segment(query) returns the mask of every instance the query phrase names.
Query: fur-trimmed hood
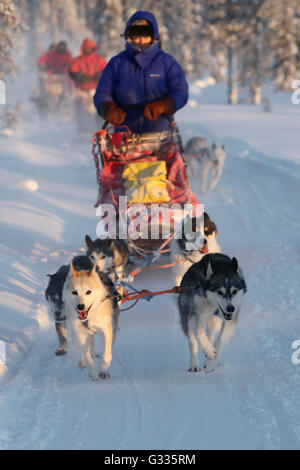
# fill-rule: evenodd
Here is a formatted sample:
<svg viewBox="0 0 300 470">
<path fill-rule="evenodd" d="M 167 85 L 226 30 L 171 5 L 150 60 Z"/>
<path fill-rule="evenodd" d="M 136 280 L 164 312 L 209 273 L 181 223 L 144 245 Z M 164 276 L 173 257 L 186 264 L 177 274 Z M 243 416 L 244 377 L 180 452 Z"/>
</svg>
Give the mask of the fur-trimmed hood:
<svg viewBox="0 0 300 470">
<path fill-rule="evenodd" d="M 131 16 L 127 22 L 124 33 L 125 38 L 127 39 L 128 33 L 128 31 L 130 27 L 133 22 L 139 19 L 144 19 L 146 20 L 152 25 L 154 33 L 154 39 L 158 41 L 160 37 L 158 27 L 157 21 L 155 17 L 151 12 L 141 10 L 136 12 Z"/>
</svg>

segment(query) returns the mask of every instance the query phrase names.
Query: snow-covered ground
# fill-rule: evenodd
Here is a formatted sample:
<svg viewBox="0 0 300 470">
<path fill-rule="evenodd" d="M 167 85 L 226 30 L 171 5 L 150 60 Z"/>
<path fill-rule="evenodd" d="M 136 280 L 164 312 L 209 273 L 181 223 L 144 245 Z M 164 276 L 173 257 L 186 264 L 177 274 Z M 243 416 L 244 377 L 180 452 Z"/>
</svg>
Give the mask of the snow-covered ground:
<svg viewBox="0 0 300 470">
<path fill-rule="evenodd" d="M 71 143 L 76 131 L 72 123 L 46 124 L 38 121 L 30 105 L 25 108 L 25 121 L 16 137 L 0 135 L 1 162 L 0 181 L 0 260 L 0 340 L 6 344 L 6 363 L 1 366 L 2 377 L 0 392 L 0 449 L 13 449 L 295 449 L 300 447 L 300 366 L 292 363 L 292 342 L 300 339 L 299 304 L 298 300 L 300 253 L 299 229 L 300 169 L 299 163 L 300 107 L 292 104 L 289 95 L 272 96 L 273 113 L 264 113 L 260 107 L 223 105 L 225 90 L 219 86 L 211 86 L 198 94 L 196 86 L 192 88 L 191 103 L 177 114 L 184 141 L 195 134 L 226 144 L 227 158 L 223 174 L 216 189 L 204 196 L 199 195 L 199 183 L 195 178 L 191 184 L 219 229 L 219 241 L 224 253 L 237 257 L 246 277 L 248 291 L 237 331 L 225 354 L 222 367 L 209 375 L 187 373 L 188 361 L 187 342 L 181 331 L 174 296 L 159 296 L 148 302 L 140 301 L 135 308 L 121 314 L 119 335 L 114 346 L 110 380 L 91 383 L 85 370 L 79 370 L 74 352 L 62 357 L 55 357 L 56 334 L 44 301 L 44 291 L 47 281 L 46 274 L 54 271 L 84 249 L 84 237 L 87 232 L 94 238 L 97 220 L 93 205 L 96 198 L 95 171 L 89 144 Z M 172 288 L 171 273 L 164 273 L 142 274 L 136 280 L 136 288 Z"/>
</svg>

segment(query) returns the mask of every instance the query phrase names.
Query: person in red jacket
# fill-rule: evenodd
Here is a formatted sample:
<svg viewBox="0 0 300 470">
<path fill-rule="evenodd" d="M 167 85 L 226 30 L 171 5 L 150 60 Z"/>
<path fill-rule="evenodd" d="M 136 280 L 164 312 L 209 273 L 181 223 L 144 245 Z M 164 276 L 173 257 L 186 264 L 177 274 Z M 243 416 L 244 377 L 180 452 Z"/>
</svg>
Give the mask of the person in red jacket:
<svg viewBox="0 0 300 470">
<path fill-rule="evenodd" d="M 81 48 L 81 55 L 77 57 L 73 60 L 69 69 L 69 73 L 70 77 L 74 80 L 76 87 L 82 90 L 95 90 L 102 72 L 105 67 L 107 63 L 103 56 L 97 53 L 97 45 L 91 38 L 86 38 L 83 42 Z"/>
<path fill-rule="evenodd" d="M 97 44 L 90 38 L 86 38 L 81 45 L 81 55 L 77 57 L 73 60 L 69 69 L 69 75 L 74 82 L 76 88 L 75 99 L 75 113 L 78 126 L 78 130 L 80 135 L 90 136 L 91 132 L 98 130 L 102 122 L 96 112 L 93 102 L 93 97 L 100 77 L 104 68 L 106 67 L 107 63 L 104 57 L 97 53 Z"/>
<path fill-rule="evenodd" d="M 38 109 L 41 117 L 46 118 L 50 112 L 63 112 L 71 98 L 72 82 L 68 74 L 69 67 L 72 61 L 72 56 L 67 47 L 67 43 L 64 41 L 60 41 L 57 45 L 51 44 L 47 52 L 40 57 L 38 61 L 39 75 L 39 95 L 35 101 L 38 103 Z"/>
<path fill-rule="evenodd" d="M 46 63 L 46 69 L 48 73 L 52 74 L 63 75 L 68 74 L 69 68 L 72 62 L 72 57 L 71 53 L 67 50 L 67 43 L 64 41 L 60 41 L 53 51 L 49 54 Z"/>
<path fill-rule="evenodd" d="M 52 52 L 55 50 L 56 46 L 53 42 L 49 47 L 47 51 L 38 59 L 38 67 L 40 71 L 46 71 L 47 69 L 47 63 Z"/>
</svg>

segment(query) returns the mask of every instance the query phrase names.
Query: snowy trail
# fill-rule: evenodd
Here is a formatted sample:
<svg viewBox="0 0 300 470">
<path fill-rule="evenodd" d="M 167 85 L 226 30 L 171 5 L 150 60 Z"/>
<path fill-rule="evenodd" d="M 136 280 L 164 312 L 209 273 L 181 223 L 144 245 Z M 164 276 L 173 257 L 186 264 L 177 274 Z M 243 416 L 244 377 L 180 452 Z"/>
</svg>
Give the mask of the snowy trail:
<svg viewBox="0 0 300 470">
<path fill-rule="evenodd" d="M 2 258 L 10 271 L 2 273 L 1 286 L 7 285 L 7 274 L 16 279 L 9 285 L 11 298 L 15 300 L 13 288 L 17 281 L 20 298 L 31 299 L 25 315 L 17 302 L 12 310 L 13 319 L 7 328 L 11 336 L 14 319 L 21 332 L 27 318 L 36 318 L 31 327 L 38 338 L 11 369 L 7 380 L 3 382 L 0 393 L 0 447 L 7 449 L 164 449 L 211 449 L 220 448 L 263 449 L 300 448 L 300 410 L 297 406 L 300 386 L 300 368 L 291 363 L 291 342 L 300 337 L 297 292 L 300 252 L 298 232 L 299 228 L 299 166 L 263 155 L 248 144 L 229 135 L 224 138 L 228 155 L 221 181 L 214 191 L 200 198 L 209 214 L 218 225 L 220 245 L 225 253 L 237 256 L 247 280 L 248 292 L 237 331 L 224 356 L 223 366 L 212 374 L 187 374 L 188 346 L 180 328 L 174 296 L 157 297 L 150 302 L 140 301 L 135 308 L 121 315 L 119 335 L 114 346 L 111 380 L 90 383 L 86 370 L 80 371 L 73 353 L 57 358 L 53 353 L 56 343 L 55 330 L 41 305 L 35 316 L 30 313 L 35 303 L 42 305 L 46 274 L 65 262 L 82 246 L 85 233 L 94 234 L 96 221 L 93 206 L 96 192 L 93 164 L 80 148 L 76 150 L 80 160 L 70 157 L 73 150 L 59 146 L 63 160 L 59 160 L 49 134 L 45 147 L 38 147 L 36 156 L 28 150 L 25 158 L 21 158 L 21 169 L 15 164 L 20 147 L 10 147 L 10 159 L 5 170 L 20 178 L 21 170 L 39 182 L 40 190 L 35 193 L 24 192 L 30 211 L 43 210 L 58 224 L 49 230 L 42 230 L 37 219 L 34 246 L 21 220 L 12 227 L 7 219 L 1 223 L 7 240 Z M 172 285 L 171 274 L 163 273 L 139 275 L 136 288 L 168 288 Z M 9 179 L 7 201 L 13 208 L 18 198 Z M 191 122 L 192 133 L 211 135 L 208 130 Z M 37 168 L 33 166 L 44 154 L 48 163 Z M 0 319 L 0 334 L 4 332 L 5 319 Z M 198 193 L 197 180 L 192 180 L 193 189 Z M 188 129 L 187 114 L 182 127 Z M 76 187 L 75 181 L 80 181 L 80 195 Z M 59 136 L 59 131 L 54 130 L 51 137 Z M 20 236 L 24 241 L 23 248 L 19 243 Z M 96 345 L 100 351 L 100 341 Z"/>
</svg>

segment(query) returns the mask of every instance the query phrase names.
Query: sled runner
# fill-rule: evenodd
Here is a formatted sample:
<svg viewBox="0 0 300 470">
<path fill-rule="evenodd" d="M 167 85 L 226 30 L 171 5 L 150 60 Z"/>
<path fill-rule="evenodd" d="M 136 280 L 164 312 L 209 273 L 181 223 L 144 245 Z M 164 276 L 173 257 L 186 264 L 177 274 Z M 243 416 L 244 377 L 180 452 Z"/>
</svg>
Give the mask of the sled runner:
<svg viewBox="0 0 300 470">
<path fill-rule="evenodd" d="M 192 209 L 199 203 L 197 199 L 190 189 L 189 182 L 187 178 L 180 134 L 175 122 L 170 122 L 169 129 L 165 131 L 140 134 L 133 134 L 127 126 L 106 129 L 106 125 L 93 135 L 93 154 L 97 173 L 98 195 L 95 207 L 103 206 L 107 204 L 113 206 L 116 212 L 117 230 L 115 236 L 127 239 L 131 256 L 144 259 L 149 264 L 163 253 L 169 252 L 169 244 L 173 237 L 175 225 L 183 218 L 183 204 L 190 204 Z M 124 229 L 128 229 L 125 236 Z"/>
</svg>

